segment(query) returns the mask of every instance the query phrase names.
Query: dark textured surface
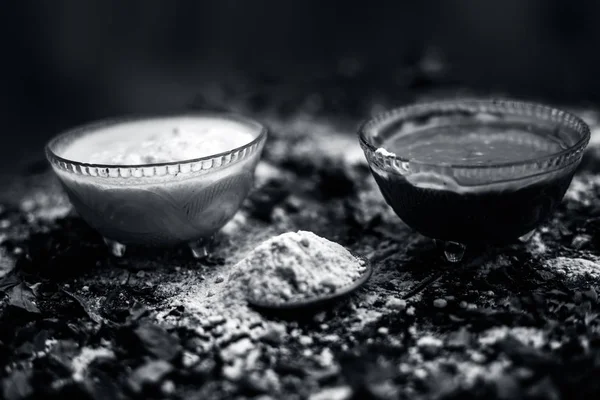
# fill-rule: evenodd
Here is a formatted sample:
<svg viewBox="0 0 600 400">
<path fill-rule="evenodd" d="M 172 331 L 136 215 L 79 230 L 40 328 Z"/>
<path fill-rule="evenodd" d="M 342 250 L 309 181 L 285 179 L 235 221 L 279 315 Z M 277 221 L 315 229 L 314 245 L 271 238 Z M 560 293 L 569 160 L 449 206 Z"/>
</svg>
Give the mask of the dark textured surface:
<svg viewBox="0 0 600 400">
<path fill-rule="evenodd" d="M 183 248 L 166 252 L 131 249 L 125 259 L 113 259 L 107 254 L 100 237 L 70 211 L 69 205 L 49 171 L 36 165 L 21 175 L 4 177 L 0 205 L 0 275 L 0 361 L 1 399 L 75 395 L 81 398 L 278 399 L 520 399 L 596 398 L 600 397 L 600 305 L 598 298 L 600 275 L 600 179 L 596 174 L 600 160 L 595 130 L 585 161 L 553 218 L 538 230 L 529 243 L 486 249 L 470 249 L 463 264 L 448 269 L 431 242 L 410 231 L 387 206 L 367 168 L 354 133 L 359 118 L 394 102 L 374 95 L 359 103 L 342 94 L 336 98 L 348 117 L 334 119 L 328 102 L 257 91 L 253 99 L 236 97 L 225 102 L 228 108 L 254 116 L 267 124 L 272 132 L 257 174 L 257 185 L 234 220 L 223 229 L 213 247 L 215 262 L 202 264 L 190 259 Z M 275 234 L 302 228 L 338 242 L 371 259 L 376 269 L 367 287 L 335 306 L 306 313 L 268 315 L 251 309 L 209 310 L 203 304 L 220 290 L 231 266 L 256 244 Z M 590 110 L 578 110 L 596 128 L 598 116 Z M 197 106 L 217 108 L 212 102 L 199 99 Z"/>
</svg>

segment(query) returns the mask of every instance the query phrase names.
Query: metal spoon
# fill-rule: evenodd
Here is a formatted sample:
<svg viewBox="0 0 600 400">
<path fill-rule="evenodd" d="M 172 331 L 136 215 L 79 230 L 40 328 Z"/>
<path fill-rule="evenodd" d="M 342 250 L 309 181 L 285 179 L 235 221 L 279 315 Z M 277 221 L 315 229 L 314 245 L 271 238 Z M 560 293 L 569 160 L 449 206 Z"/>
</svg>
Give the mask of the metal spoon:
<svg viewBox="0 0 600 400">
<path fill-rule="evenodd" d="M 350 284 L 337 290 L 336 292 L 309 298 L 283 302 L 262 302 L 259 300 L 247 297 L 248 304 L 256 308 L 268 310 L 291 310 L 305 308 L 318 308 L 338 300 L 353 293 L 364 285 L 372 275 L 373 269 L 371 262 L 363 257 L 354 255 L 364 261 L 365 270 L 360 277 Z"/>
</svg>

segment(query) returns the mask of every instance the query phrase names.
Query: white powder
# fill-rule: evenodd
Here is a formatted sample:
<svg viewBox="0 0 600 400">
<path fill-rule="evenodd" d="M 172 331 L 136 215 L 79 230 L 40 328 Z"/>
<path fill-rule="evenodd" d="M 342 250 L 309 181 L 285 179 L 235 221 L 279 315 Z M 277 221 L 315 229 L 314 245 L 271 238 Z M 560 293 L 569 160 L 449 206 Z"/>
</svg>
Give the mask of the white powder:
<svg viewBox="0 0 600 400">
<path fill-rule="evenodd" d="M 594 182 L 595 179 L 590 182 L 587 176 L 582 177 L 576 176 L 572 181 L 569 188 L 566 193 L 564 198 L 571 201 L 584 206 L 589 206 L 595 199 L 594 195 L 595 191 L 593 186 L 597 186 L 597 182 Z"/>
<path fill-rule="evenodd" d="M 524 345 L 531 346 L 535 348 L 539 348 L 544 345 L 547 341 L 542 330 L 534 328 L 526 327 L 509 327 L 503 326 L 501 327 L 497 327 L 491 328 L 481 334 L 479 338 L 479 343 L 485 346 L 493 345 L 509 336 L 519 341 Z"/>
<path fill-rule="evenodd" d="M 332 294 L 357 280 L 366 269 L 364 261 L 354 256 L 346 249 L 340 245 L 306 231 L 285 233 L 265 241 L 254 249 L 250 254 L 235 266 L 235 272 L 230 276 L 230 280 L 234 280 L 240 283 L 241 288 L 246 291 L 249 298 L 262 303 L 280 303 L 288 301 L 308 299 L 321 295 Z"/>
<path fill-rule="evenodd" d="M 247 144 L 257 137 L 261 127 L 257 125 L 216 117 L 183 117 L 151 118 L 146 120 L 128 121 L 91 129 L 60 151 L 59 155 L 67 159 L 87 163 L 113 165 L 139 165 L 155 163 L 172 162 L 201 158 L 229 151 Z"/>
<path fill-rule="evenodd" d="M 115 357 L 115 355 L 112 350 L 105 348 L 92 348 L 84 347 L 81 351 L 81 353 L 72 360 L 73 378 L 76 381 L 83 381 L 85 372 L 88 366 L 95 360 L 99 358 L 109 358 L 111 359 Z"/>
<path fill-rule="evenodd" d="M 375 153 L 387 157 L 396 157 L 396 154 L 392 152 L 390 152 L 384 148 L 382 147 L 381 147 L 377 149 Z"/>
<path fill-rule="evenodd" d="M 90 163 L 100 164 L 129 165 L 137 165 L 178 161 L 199 158 L 225 152 L 244 145 L 252 141 L 252 136 L 244 132 L 240 132 L 234 135 L 223 135 L 221 131 L 214 130 L 199 134 L 194 131 L 182 131 L 176 128 L 170 131 L 153 134 L 140 143 L 125 143 L 117 144 L 113 147 L 92 154 L 89 159 Z"/>
<path fill-rule="evenodd" d="M 431 336 L 423 336 L 417 340 L 417 346 L 422 347 L 440 347 L 443 345 L 443 341 L 438 338 Z"/>
<path fill-rule="evenodd" d="M 600 278 L 600 265 L 592 261 L 581 258 L 556 257 L 545 262 L 545 264 L 549 270 L 562 276 L 564 281 L 567 285 L 571 285 L 582 279 L 587 279 L 591 281 L 598 281 Z"/>
</svg>

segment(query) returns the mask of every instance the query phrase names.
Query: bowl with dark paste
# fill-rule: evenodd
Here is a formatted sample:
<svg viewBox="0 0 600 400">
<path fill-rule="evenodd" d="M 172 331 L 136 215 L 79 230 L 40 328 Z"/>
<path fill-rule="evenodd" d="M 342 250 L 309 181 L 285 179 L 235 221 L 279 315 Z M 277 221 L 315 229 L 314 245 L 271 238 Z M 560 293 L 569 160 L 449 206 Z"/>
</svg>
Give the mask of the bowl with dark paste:
<svg viewBox="0 0 600 400">
<path fill-rule="evenodd" d="M 482 99 L 455 99 L 406 106 L 378 115 L 362 125 L 359 134 L 359 139 L 373 175 L 386 201 L 407 225 L 424 235 L 438 240 L 444 247 L 447 258 L 451 261 L 460 261 L 467 244 L 506 243 L 518 238 L 525 238 L 550 215 L 563 198 L 590 138 L 590 128 L 579 118 L 565 111 L 539 104 L 508 100 Z"/>
</svg>

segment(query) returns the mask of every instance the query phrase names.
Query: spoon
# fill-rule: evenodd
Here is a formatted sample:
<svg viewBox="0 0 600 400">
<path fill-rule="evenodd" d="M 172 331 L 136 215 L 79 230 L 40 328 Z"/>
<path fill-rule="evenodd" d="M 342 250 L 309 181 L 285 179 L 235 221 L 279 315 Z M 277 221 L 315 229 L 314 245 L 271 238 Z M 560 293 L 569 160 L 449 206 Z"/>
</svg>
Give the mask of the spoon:
<svg viewBox="0 0 600 400">
<path fill-rule="evenodd" d="M 360 277 L 350 284 L 340 288 L 335 292 L 308 298 L 296 300 L 280 302 L 263 302 L 259 300 L 247 297 L 248 304 L 256 308 L 268 310 L 292 310 L 304 308 L 318 308 L 327 304 L 331 303 L 349 295 L 359 289 L 368 281 L 372 274 L 373 270 L 372 264 L 366 258 L 354 255 L 358 258 L 364 261 L 365 270 L 363 272 Z"/>
</svg>

